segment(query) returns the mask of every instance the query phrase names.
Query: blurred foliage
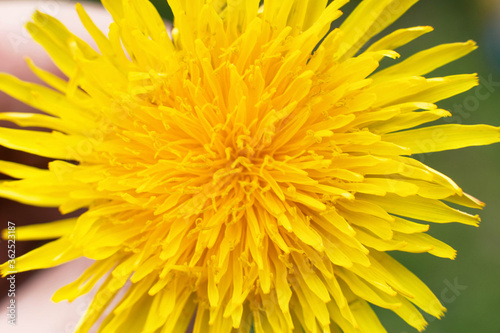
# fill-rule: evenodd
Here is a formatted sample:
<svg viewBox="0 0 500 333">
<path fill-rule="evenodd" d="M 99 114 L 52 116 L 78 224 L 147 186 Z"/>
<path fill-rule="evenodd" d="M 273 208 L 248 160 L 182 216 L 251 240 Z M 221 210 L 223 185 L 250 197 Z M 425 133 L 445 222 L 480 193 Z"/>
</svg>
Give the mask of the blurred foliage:
<svg viewBox="0 0 500 333">
<path fill-rule="evenodd" d="M 393 255 L 427 283 L 448 309 L 446 316 L 441 320 L 425 317 L 431 322 L 425 333 L 463 333 L 478 332 L 485 333 L 500 332 L 500 321 L 496 312 L 500 307 L 500 289 L 497 284 L 500 273 L 500 245 L 498 241 L 500 208 L 497 204 L 500 200 L 500 144 L 491 146 L 428 154 L 417 158 L 455 180 L 465 191 L 487 203 L 486 208 L 481 212 L 482 224 L 480 228 L 460 225 L 431 225 L 430 234 L 446 242 L 458 250 L 458 258 L 454 261 L 437 258 L 427 254 L 394 253 Z M 500 35 L 487 30 L 494 19 L 492 8 L 498 4 L 498 0 L 469 1 L 465 0 L 421 0 L 407 13 L 383 33 L 388 33 L 400 28 L 423 25 L 433 26 L 435 31 L 398 50 L 403 59 L 416 52 L 439 44 L 474 39 L 481 47 L 472 54 L 432 73 L 435 76 L 477 72 L 481 78 L 482 92 L 486 91 L 484 83 L 490 81 L 500 84 L 500 73 L 495 71 L 492 61 L 498 61 L 500 55 L 486 56 L 492 45 L 498 45 Z M 467 124 L 484 123 L 500 126 L 500 86 L 495 88 L 487 99 L 479 100 L 473 90 L 439 103 L 440 107 L 452 111 L 453 117 L 442 122 L 463 123 Z M 390 311 L 377 310 L 389 333 L 405 333 L 416 332 Z M 165 18 L 171 20 L 172 15 L 165 0 L 152 0 Z M 345 12 L 349 12 L 360 0 L 354 0 L 346 7 Z M 387 64 L 395 61 L 387 58 Z"/>
</svg>

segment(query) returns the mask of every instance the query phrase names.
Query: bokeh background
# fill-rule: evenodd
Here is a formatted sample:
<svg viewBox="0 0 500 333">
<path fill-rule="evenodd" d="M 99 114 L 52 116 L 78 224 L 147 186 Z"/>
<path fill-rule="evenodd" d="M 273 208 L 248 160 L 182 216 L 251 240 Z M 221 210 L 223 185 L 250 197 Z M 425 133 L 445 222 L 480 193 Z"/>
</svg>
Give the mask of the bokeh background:
<svg viewBox="0 0 500 333">
<path fill-rule="evenodd" d="M 418 156 L 420 160 L 454 179 L 467 192 L 488 204 L 480 214 L 482 219 L 480 228 L 461 225 L 431 225 L 429 233 L 458 249 L 457 259 L 453 261 L 437 258 L 427 254 L 392 253 L 393 255 L 421 278 L 434 292 L 448 309 L 446 316 L 439 321 L 429 317 L 430 324 L 426 333 L 500 333 L 500 319 L 498 313 L 500 309 L 500 222 L 500 144 L 484 147 L 478 147 Z M 440 107 L 452 111 L 453 117 L 440 122 L 471 124 L 483 123 L 500 126 L 500 0 L 420 0 L 413 8 L 383 33 L 389 33 L 399 28 L 423 25 L 433 26 L 435 31 L 398 50 L 403 59 L 420 50 L 444 43 L 475 40 L 481 48 L 466 57 L 435 71 L 427 76 L 439 76 L 463 73 L 479 73 L 480 86 L 463 94 L 439 103 Z M 0 204 L 0 222 L 3 227 L 8 219 L 17 220 L 19 224 L 51 221 L 57 216 L 57 212 L 39 211 L 32 212 L 21 205 L 2 200 Z M 405 333 L 416 332 L 391 312 L 379 309 L 378 314 L 389 333 Z M 152 0 L 166 20 L 171 20 L 171 13 L 165 0 Z M 19 159 L 28 160 L 28 156 L 16 154 L 0 149 L 1 158 L 10 160 Z M 41 244 L 29 241 L 22 247 L 18 245 L 18 254 Z M 360 0 L 353 0 L 345 9 L 346 15 Z M 41 166 L 47 161 L 37 160 L 28 163 Z M 7 252 L 5 242 L 1 244 L 1 257 Z M 384 65 L 389 65 L 394 60 L 386 59 Z M 6 105 L 0 106 L 0 110 L 6 110 Z M 25 274 L 24 279 L 29 278 L 30 274 Z"/>
</svg>

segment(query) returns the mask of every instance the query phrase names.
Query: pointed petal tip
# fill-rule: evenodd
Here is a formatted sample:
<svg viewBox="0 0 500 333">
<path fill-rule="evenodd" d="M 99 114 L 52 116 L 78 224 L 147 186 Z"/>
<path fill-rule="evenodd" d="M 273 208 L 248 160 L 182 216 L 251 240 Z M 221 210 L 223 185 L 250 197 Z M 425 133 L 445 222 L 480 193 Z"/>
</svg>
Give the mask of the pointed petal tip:
<svg viewBox="0 0 500 333">
<path fill-rule="evenodd" d="M 478 48 L 478 47 L 477 43 L 473 40 L 467 40 L 469 41 L 465 42 L 465 44 L 470 46 L 473 47 L 474 50 Z"/>
<path fill-rule="evenodd" d="M 429 322 L 425 321 L 422 323 L 423 324 L 415 328 L 420 332 L 424 332 L 426 329 L 428 325 L 428 323 Z"/>
<path fill-rule="evenodd" d="M 434 30 L 435 29 L 431 26 L 416 26 L 418 27 L 409 28 L 409 30 L 416 31 L 421 31 L 430 32 Z"/>
<path fill-rule="evenodd" d="M 453 255 L 448 258 L 451 260 L 455 260 L 457 256 L 457 252 L 458 251 L 454 250 Z"/>
</svg>

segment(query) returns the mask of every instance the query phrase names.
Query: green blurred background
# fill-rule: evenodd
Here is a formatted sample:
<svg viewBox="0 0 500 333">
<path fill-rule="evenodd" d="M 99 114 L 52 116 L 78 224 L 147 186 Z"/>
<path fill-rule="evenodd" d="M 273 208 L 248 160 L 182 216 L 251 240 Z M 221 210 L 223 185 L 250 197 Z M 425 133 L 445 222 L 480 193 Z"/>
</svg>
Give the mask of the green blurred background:
<svg viewBox="0 0 500 333">
<path fill-rule="evenodd" d="M 434 292 L 449 310 L 442 320 L 427 319 L 431 322 L 426 333 L 500 333 L 500 319 L 497 313 L 500 309 L 500 289 L 499 285 L 500 267 L 500 245 L 499 239 L 500 193 L 500 144 L 496 145 L 431 154 L 417 158 L 454 179 L 465 191 L 487 203 L 486 207 L 480 214 L 482 218 L 481 228 L 459 225 L 431 225 L 430 234 L 446 242 L 459 251 L 455 261 L 437 258 L 427 254 L 394 253 L 394 256 L 420 277 Z M 452 112 L 454 116 L 445 122 L 470 124 L 483 123 L 500 126 L 500 0 L 421 0 L 406 14 L 383 33 L 389 33 L 399 28 L 423 25 L 433 26 L 435 31 L 420 38 L 411 44 L 399 50 L 403 59 L 416 52 L 443 43 L 474 40 L 481 46 L 478 51 L 431 74 L 436 76 L 477 72 L 481 78 L 481 94 L 489 93 L 488 97 L 478 98 L 474 89 L 451 99 L 441 102 L 439 106 Z M 417 332 L 387 310 L 377 310 L 389 333 L 407 333 Z M 166 19 L 171 19 L 171 14 L 165 0 L 152 0 Z M 346 15 L 360 0 L 354 0 L 345 8 Z M 394 60 L 384 60 L 388 64 Z"/>
<path fill-rule="evenodd" d="M 500 333 L 500 319 L 498 313 L 500 309 L 500 240 L 500 225 L 497 220 L 500 215 L 500 144 L 492 146 L 469 148 L 420 156 L 420 160 L 454 179 L 465 191 L 488 204 L 480 214 L 482 219 L 481 228 L 459 225 L 431 225 L 429 233 L 451 245 L 459 251 L 455 261 L 437 258 L 427 254 L 394 253 L 394 256 L 420 277 L 433 290 L 448 310 L 446 316 L 440 320 L 426 317 L 430 323 L 425 333 Z M 481 47 L 470 55 L 436 71 L 429 75 L 439 76 L 463 73 L 478 73 L 481 78 L 481 93 L 485 94 L 491 88 L 489 98 L 478 98 L 473 90 L 439 103 L 440 107 L 451 111 L 454 115 L 445 122 L 470 124 L 483 123 L 500 126 L 500 22 L 500 0 L 421 0 L 407 13 L 383 33 L 388 33 L 400 28 L 422 25 L 434 26 L 435 31 L 418 39 L 411 44 L 399 50 L 403 59 L 420 50 L 444 43 L 475 40 Z M 404 333 L 417 332 L 389 311 L 379 309 L 378 314 L 389 333 Z M 164 0 L 152 0 L 166 19 L 171 19 L 171 12 Z M 352 1 L 345 9 L 346 15 L 360 1 Z"/>
</svg>

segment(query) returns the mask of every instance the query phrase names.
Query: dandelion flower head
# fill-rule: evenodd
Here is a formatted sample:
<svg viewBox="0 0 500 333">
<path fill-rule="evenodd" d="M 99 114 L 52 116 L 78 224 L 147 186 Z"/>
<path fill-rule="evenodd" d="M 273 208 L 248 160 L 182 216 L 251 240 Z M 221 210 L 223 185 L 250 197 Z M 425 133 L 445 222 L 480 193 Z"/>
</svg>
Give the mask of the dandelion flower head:
<svg viewBox="0 0 500 333">
<path fill-rule="evenodd" d="M 25 127 L 38 126 L 52 131 L 0 128 L 0 145 L 53 159 L 46 170 L 0 160 L 0 171 L 16 179 L 0 182 L 0 196 L 34 206 L 58 207 L 63 214 L 86 208 L 81 216 L 41 225 L 18 228 L 18 239 L 57 239 L 16 259 L 16 271 L 50 268 L 83 256 L 96 260 L 79 279 L 59 290 L 52 299 L 73 301 L 103 280 L 76 332 L 88 332 L 123 287 L 129 289 L 101 324 L 102 332 L 184 332 L 194 317 L 194 332 L 386 332 L 369 304 L 392 310 L 412 326 L 422 331 L 427 323 L 418 308 L 437 318 L 446 310 L 425 284 L 385 252 L 389 251 L 424 252 L 453 260 L 456 250 L 427 234 L 427 222 L 442 223 L 457 222 L 477 227 L 479 218 L 452 207 L 482 208 L 483 203 L 464 192 L 449 178 L 419 161 L 414 155 L 498 142 L 500 129 L 485 125 L 421 125 L 451 115 L 434 104 L 478 85 L 476 75 L 457 75 L 427 79 L 424 75 L 476 49 L 475 42 L 445 44 L 426 50 L 400 61 L 395 50 L 433 29 L 423 26 L 397 30 L 365 46 L 373 38 L 411 7 L 417 0 L 363 0 L 341 25 L 336 23 L 347 0 L 264 0 L 207 1 L 203 0 L 167 0 L 176 18 L 171 36 L 152 4 L 145 0 L 102 0 L 114 20 L 106 36 L 96 26 L 80 4 L 76 8 L 82 22 L 99 47 L 96 51 L 53 18 L 37 11 L 27 27 L 68 79 L 61 79 L 30 62 L 32 70 L 50 87 L 23 82 L 7 74 L 0 74 L 0 90 L 40 110 L 43 114 L 6 112 L 0 118 Z M 396 64 L 378 71 L 384 57 Z M 9 270 L 7 262 L 0 267 L 4 276 Z"/>
</svg>

